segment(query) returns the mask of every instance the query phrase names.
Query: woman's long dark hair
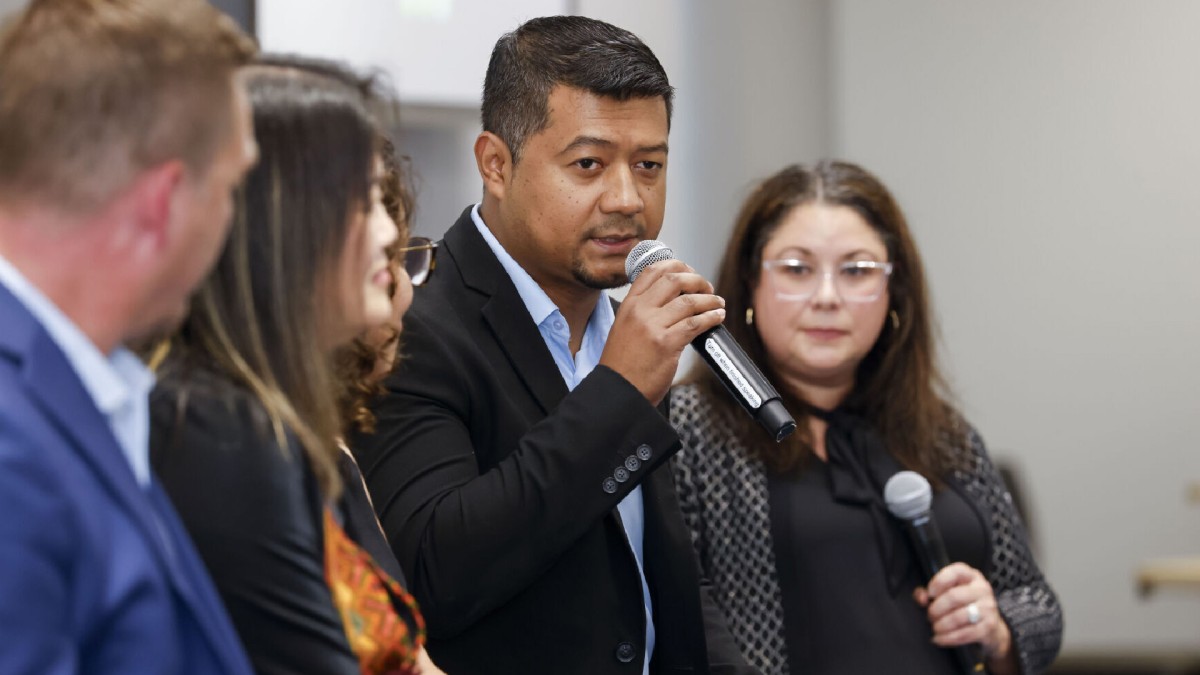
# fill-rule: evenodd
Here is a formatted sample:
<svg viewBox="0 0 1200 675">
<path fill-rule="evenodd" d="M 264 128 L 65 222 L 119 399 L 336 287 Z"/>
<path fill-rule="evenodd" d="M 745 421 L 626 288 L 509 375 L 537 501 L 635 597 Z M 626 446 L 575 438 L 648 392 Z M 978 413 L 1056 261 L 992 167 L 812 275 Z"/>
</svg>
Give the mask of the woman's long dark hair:
<svg viewBox="0 0 1200 675">
<path fill-rule="evenodd" d="M 274 436 L 282 445 L 288 431 L 295 436 L 311 465 L 326 499 L 338 496 L 341 486 L 336 466 L 336 440 L 342 429 L 337 403 L 338 386 L 328 345 L 321 345 L 319 323 L 333 308 L 326 306 L 351 224 L 370 208 L 370 190 L 381 136 L 370 110 L 371 84 L 334 64 L 287 57 L 268 58 L 247 69 L 247 82 L 260 158 L 240 192 L 228 242 L 210 277 L 195 296 L 189 317 L 172 341 L 167 366 L 202 365 L 250 390 L 265 407 Z"/>
<path fill-rule="evenodd" d="M 918 471 L 937 484 L 953 459 L 944 450 L 944 433 L 959 433 L 957 417 L 948 403 L 949 392 L 935 359 L 935 331 L 921 260 L 903 213 L 886 187 L 867 170 L 848 162 L 825 160 L 811 167 L 791 165 L 762 182 L 743 203 L 721 263 L 715 292 L 726 300 L 727 329 L 777 387 L 786 381 L 772 365 L 755 326 L 743 320 L 760 281 L 763 249 L 786 217 L 802 204 L 815 204 L 850 207 L 881 237 L 895 267 L 888 286 L 891 310 L 897 315 L 898 327 L 889 320 L 857 370 L 854 385 L 842 406 L 871 420 L 892 454 L 907 468 Z M 737 406 L 705 364 L 698 362 L 686 379 L 709 391 L 719 410 L 770 468 L 779 471 L 795 470 L 812 452 L 812 441 L 807 422 L 811 407 L 792 391 L 780 391 L 788 408 L 798 420 L 797 432 L 776 446 Z"/>
</svg>

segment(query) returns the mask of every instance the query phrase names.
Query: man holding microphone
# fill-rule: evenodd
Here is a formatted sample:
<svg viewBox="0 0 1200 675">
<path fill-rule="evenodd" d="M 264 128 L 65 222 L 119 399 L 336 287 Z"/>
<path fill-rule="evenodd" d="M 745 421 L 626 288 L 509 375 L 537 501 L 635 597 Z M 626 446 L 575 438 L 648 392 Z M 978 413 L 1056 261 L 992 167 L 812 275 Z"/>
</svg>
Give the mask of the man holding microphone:
<svg viewBox="0 0 1200 675">
<path fill-rule="evenodd" d="M 724 320 L 723 302 L 704 279 L 678 260 L 659 263 L 640 276 L 618 309 L 602 290 L 627 284 L 624 259 L 638 241 L 656 236 L 663 222 L 672 89 L 657 58 L 635 35 L 603 22 L 575 16 L 533 19 L 498 40 L 483 85 L 483 130 L 473 148 L 484 189 L 482 203 L 467 209 L 443 239 L 438 275 L 418 293 L 406 320 L 402 362 L 386 383 L 388 393 L 377 406 L 378 432 L 351 443 L 367 478 L 381 521 L 428 620 L 430 653 L 449 673 L 748 673 L 748 669 L 702 588 L 665 461 L 680 447 L 677 435 L 658 409 L 672 381 L 680 354 L 696 335 Z"/>
</svg>

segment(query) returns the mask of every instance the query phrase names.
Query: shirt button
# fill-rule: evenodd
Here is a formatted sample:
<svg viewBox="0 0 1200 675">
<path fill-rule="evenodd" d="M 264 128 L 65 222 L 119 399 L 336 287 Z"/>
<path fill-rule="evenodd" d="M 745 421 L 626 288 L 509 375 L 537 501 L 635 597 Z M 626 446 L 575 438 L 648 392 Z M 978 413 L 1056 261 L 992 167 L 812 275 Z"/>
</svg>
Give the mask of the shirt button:
<svg viewBox="0 0 1200 675">
<path fill-rule="evenodd" d="M 615 654 L 618 661 L 622 663 L 629 663 L 633 661 L 635 656 L 635 651 L 633 645 L 628 642 L 622 642 L 617 647 Z"/>
<path fill-rule="evenodd" d="M 636 453 L 638 458 L 643 461 L 649 461 L 652 455 L 652 451 L 649 445 L 643 444 L 637 448 Z"/>
<path fill-rule="evenodd" d="M 554 328 L 558 331 L 561 332 L 565 329 L 565 325 L 563 321 L 559 320 L 555 320 L 553 324 Z"/>
<path fill-rule="evenodd" d="M 602 486 L 603 491 L 608 494 L 613 494 L 617 491 L 618 487 L 617 481 L 613 477 L 608 477 L 603 481 Z"/>
<path fill-rule="evenodd" d="M 629 471 L 624 467 L 617 467 L 614 472 L 614 476 L 615 480 L 619 483 L 624 483 L 629 479 L 630 475 Z"/>
<path fill-rule="evenodd" d="M 630 455 L 632 456 L 627 457 L 624 463 L 625 468 L 632 472 L 635 472 L 640 469 L 641 463 L 637 457 Z"/>
</svg>

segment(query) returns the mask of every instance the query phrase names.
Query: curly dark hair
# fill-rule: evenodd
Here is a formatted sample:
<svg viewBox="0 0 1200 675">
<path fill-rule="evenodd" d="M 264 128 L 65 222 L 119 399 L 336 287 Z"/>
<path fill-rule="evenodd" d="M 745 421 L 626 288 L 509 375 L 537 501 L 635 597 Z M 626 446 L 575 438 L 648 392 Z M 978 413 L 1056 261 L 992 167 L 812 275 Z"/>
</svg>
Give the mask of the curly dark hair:
<svg viewBox="0 0 1200 675">
<path fill-rule="evenodd" d="M 369 406 L 372 399 L 384 392 L 379 378 L 374 375 L 382 358 L 394 346 L 397 352 L 400 335 L 395 327 L 387 326 L 388 336 L 380 343 L 374 344 L 360 336 L 347 345 L 338 349 L 335 355 L 335 366 L 340 384 L 339 405 L 344 431 L 357 431 L 363 433 L 373 433 L 375 429 L 375 417 Z M 380 145 L 380 157 L 384 171 L 380 182 L 384 207 L 397 226 L 399 235 L 388 254 L 394 269 L 402 265 L 404 256 L 399 250 L 406 244 L 409 233 L 409 224 L 415 205 L 413 189 L 409 183 L 408 157 L 398 155 L 390 139 L 384 138 Z M 396 287 L 394 282 L 389 294 L 395 295 Z"/>
</svg>

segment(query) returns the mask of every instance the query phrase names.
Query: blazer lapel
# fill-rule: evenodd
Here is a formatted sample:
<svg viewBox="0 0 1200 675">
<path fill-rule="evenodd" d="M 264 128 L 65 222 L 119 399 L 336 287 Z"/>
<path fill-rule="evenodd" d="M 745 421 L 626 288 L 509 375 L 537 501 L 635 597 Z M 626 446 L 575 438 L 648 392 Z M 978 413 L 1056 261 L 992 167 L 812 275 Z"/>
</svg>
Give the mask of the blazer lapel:
<svg viewBox="0 0 1200 675">
<path fill-rule="evenodd" d="M 454 259 L 465 285 L 483 294 L 486 298 L 479 310 L 501 349 L 507 357 L 514 371 L 545 412 L 551 411 L 567 393 L 567 387 L 539 330 L 533 322 L 525 305 L 511 279 L 475 226 L 468 208 L 447 234 L 443 242 L 450 257 Z"/>
<path fill-rule="evenodd" d="M 156 553 L 166 561 L 164 539 L 155 524 L 143 491 L 107 422 L 84 387 L 78 376 L 55 342 L 44 331 L 31 342 L 24 360 L 22 371 L 25 386 L 34 401 L 63 437 L 67 439 L 113 497 L 127 512 L 153 546 Z"/>
</svg>

